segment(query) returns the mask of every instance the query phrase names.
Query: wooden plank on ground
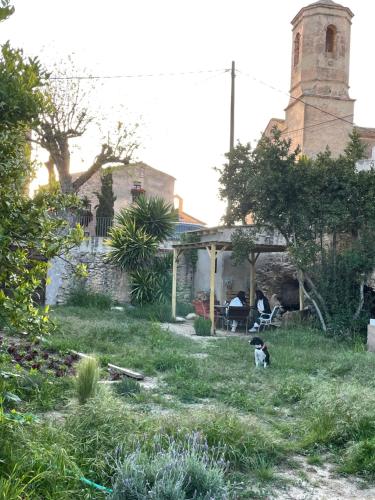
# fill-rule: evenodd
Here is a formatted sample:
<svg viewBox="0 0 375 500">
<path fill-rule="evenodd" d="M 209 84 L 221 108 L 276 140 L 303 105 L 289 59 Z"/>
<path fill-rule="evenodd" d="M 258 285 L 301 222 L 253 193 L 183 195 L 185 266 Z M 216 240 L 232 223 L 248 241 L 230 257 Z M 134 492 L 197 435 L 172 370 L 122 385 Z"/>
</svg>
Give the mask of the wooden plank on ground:
<svg viewBox="0 0 375 500">
<path fill-rule="evenodd" d="M 88 355 L 83 353 L 72 350 L 71 349 L 71 353 L 77 355 L 81 358 L 92 358 L 93 360 L 93 356 Z"/>
<path fill-rule="evenodd" d="M 108 367 L 113 370 L 119 371 L 127 376 L 138 380 L 142 380 L 144 379 L 144 375 L 142 374 L 126 368 L 124 368 L 108 363 Z"/>
</svg>

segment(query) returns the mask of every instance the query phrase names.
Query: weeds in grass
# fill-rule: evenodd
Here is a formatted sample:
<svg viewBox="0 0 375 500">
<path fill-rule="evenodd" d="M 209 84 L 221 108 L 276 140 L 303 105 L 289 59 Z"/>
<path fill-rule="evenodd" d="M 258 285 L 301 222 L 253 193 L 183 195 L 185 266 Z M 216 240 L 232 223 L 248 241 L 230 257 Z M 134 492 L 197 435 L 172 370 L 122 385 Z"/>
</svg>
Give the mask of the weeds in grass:
<svg viewBox="0 0 375 500">
<path fill-rule="evenodd" d="M 141 391 L 141 387 L 139 383 L 135 380 L 128 377 L 124 377 L 123 379 L 115 384 L 114 385 L 114 389 L 117 394 L 121 396 L 131 396 L 135 394 L 137 394 Z"/>
<path fill-rule="evenodd" d="M 131 317 L 135 319 L 145 319 L 149 321 L 158 322 L 172 322 L 172 317 L 171 308 L 170 304 L 146 304 L 129 309 L 128 314 Z"/>
<path fill-rule="evenodd" d="M 323 461 L 320 455 L 313 454 L 311 455 L 310 455 L 306 458 L 306 462 L 310 465 L 322 466 L 323 465 Z"/>
<path fill-rule="evenodd" d="M 374 417 L 375 399 L 374 392 L 366 388 L 352 384 L 341 385 L 333 383 L 323 382 L 312 391 L 308 395 L 303 406 L 304 421 L 302 427 L 304 431 L 303 443 L 306 447 L 319 443 L 327 445 L 342 445 L 351 440 L 357 440 L 373 436 L 375 431 L 375 421 Z"/>
<path fill-rule="evenodd" d="M 347 450 L 343 457 L 343 463 L 340 468 L 340 471 L 351 474 L 359 474 L 374 479 L 375 477 L 375 437 L 371 437 L 371 438 L 354 443 Z"/>
<path fill-rule="evenodd" d="M 283 404 L 287 403 L 292 404 L 296 403 L 302 400 L 304 396 L 311 388 L 311 382 L 308 378 L 303 376 L 300 373 L 298 376 L 294 375 L 285 377 L 284 379 L 276 390 L 274 394 L 273 399 L 274 404 Z"/>
<path fill-rule="evenodd" d="M 96 359 L 92 357 L 88 357 L 82 359 L 77 366 L 77 375 L 76 384 L 78 400 L 80 404 L 84 404 L 87 400 L 95 395 L 98 387 L 99 371 L 98 363 Z"/>
<path fill-rule="evenodd" d="M 71 291 L 67 301 L 67 305 L 76 307 L 80 307 L 93 308 L 101 310 L 110 309 L 112 302 L 112 298 L 108 295 L 92 292 L 83 288 L 78 288 Z"/>
</svg>

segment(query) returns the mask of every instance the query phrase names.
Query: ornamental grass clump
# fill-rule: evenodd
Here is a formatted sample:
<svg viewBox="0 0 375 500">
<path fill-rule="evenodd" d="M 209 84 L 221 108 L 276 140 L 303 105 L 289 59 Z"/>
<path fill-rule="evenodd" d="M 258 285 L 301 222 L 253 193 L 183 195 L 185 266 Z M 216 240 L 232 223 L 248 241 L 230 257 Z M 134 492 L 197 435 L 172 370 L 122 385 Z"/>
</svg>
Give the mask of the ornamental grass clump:
<svg viewBox="0 0 375 500">
<path fill-rule="evenodd" d="M 127 499 L 142 500 L 146 498 L 153 499 L 172 499 L 177 500 L 194 499 L 199 500 L 210 499 L 223 500 L 229 498 L 229 489 L 225 477 L 227 465 L 224 459 L 217 451 L 210 449 L 199 433 L 194 433 L 187 436 L 184 443 L 178 443 L 170 437 L 165 443 L 165 437 L 156 436 L 151 448 L 147 453 L 139 449 L 117 460 L 117 470 L 113 480 L 113 493 L 108 497 L 112 500 L 123 500 Z"/>
<path fill-rule="evenodd" d="M 98 386 L 99 372 L 99 368 L 98 363 L 96 359 L 92 357 L 88 357 L 81 360 L 78 365 L 77 372 L 77 383 L 76 381 L 77 393 L 78 399 L 80 404 L 84 404 L 87 400 L 95 395 L 97 391 Z"/>
<path fill-rule="evenodd" d="M 197 336 L 210 336 L 211 334 L 211 321 L 210 319 L 206 319 L 202 317 L 199 317 L 194 320 L 194 328 Z"/>
</svg>

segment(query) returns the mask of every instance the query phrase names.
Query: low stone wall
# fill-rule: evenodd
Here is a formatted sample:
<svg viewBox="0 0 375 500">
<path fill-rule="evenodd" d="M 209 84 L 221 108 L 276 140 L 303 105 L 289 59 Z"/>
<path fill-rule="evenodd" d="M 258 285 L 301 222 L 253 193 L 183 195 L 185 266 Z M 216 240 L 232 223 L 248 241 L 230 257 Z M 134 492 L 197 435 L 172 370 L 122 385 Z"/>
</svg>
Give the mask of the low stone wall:
<svg viewBox="0 0 375 500">
<path fill-rule="evenodd" d="M 52 259 L 48 273 L 49 283 L 46 287 L 46 305 L 65 304 L 71 292 L 76 287 L 84 287 L 93 292 L 107 294 L 111 296 L 113 300 L 123 303 L 129 301 L 129 291 L 127 275 L 117 268 L 105 262 L 105 257 L 111 249 L 104 242 L 104 238 L 96 237 L 87 238 L 79 247 L 74 248 L 66 258 L 70 263 L 58 258 Z M 88 272 L 88 277 L 84 279 L 75 277 L 73 270 L 73 266 L 80 263 L 86 264 Z"/>
</svg>

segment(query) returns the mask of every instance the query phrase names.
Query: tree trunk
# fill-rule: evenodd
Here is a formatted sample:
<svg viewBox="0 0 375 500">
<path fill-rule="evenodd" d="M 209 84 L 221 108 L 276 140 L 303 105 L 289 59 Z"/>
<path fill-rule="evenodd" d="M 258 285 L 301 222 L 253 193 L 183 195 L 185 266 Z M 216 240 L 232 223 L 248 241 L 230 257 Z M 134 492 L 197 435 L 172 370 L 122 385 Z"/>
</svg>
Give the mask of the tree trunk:
<svg viewBox="0 0 375 500">
<path fill-rule="evenodd" d="M 48 183 L 50 186 L 54 184 L 56 180 L 56 177 L 54 168 L 55 164 L 53 159 L 51 155 L 50 154 L 48 161 L 44 163 L 46 167 L 48 172 Z"/>
<path fill-rule="evenodd" d="M 327 332 L 327 327 L 323 316 L 321 311 L 317 303 L 314 299 L 314 298 L 309 295 L 304 286 L 303 282 L 301 282 L 301 284 L 303 291 L 305 295 L 313 304 L 315 308 L 319 318 L 323 331 Z"/>
<path fill-rule="evenodd" d="M 360 283 L 360 298 L 358 306 L 356 311 L 354 315 L 353 316 L 353 320 L 357 320 L 363 307 L 364 301 L 364 289 L 365 281 L 363 278 Z"/>
</svg>

